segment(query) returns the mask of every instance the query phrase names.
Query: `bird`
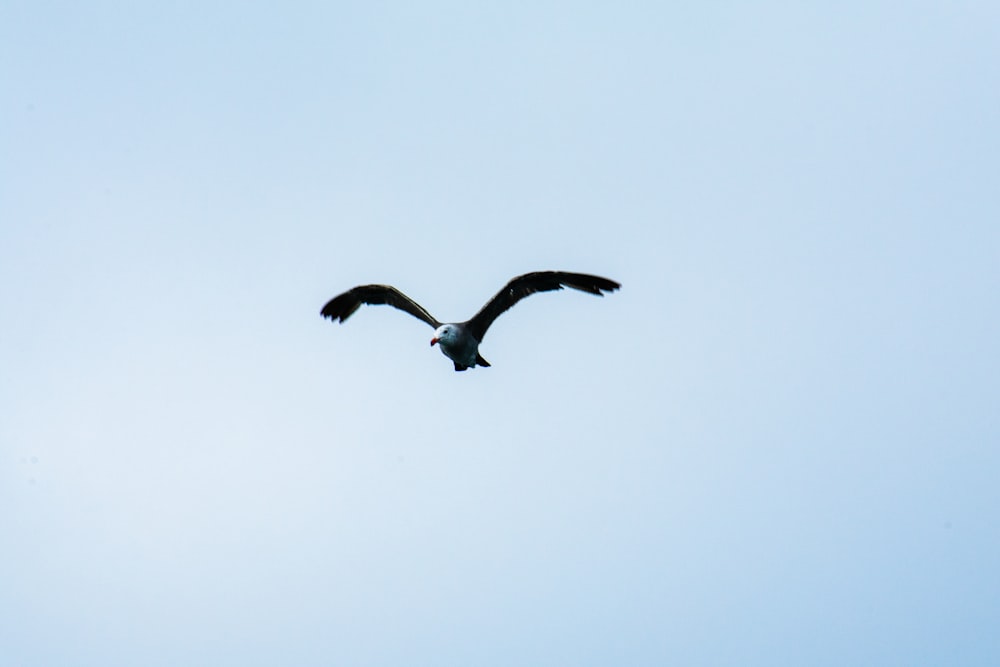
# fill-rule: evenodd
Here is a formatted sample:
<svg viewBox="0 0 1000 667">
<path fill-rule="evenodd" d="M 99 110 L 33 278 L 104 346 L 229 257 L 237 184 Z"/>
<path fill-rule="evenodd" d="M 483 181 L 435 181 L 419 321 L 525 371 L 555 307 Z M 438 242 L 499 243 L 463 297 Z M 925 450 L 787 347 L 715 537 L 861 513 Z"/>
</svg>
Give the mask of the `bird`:
<svg viewBox="0 0 1000 667">
<path fill-rule="evenodd" d="M 376 284 L 357 286 L 329 300 L 319 312 L 324 317 L 342 324 L 362 305 L 389 305 L 407 313 L 426 323 L 435 329 L 430 345 L 438 345 L 441 352 L 453 362 L 455 371 L 463 371 L 477 366 L 488 367 L 492 365 L 479 353 L 479 346 L 493 321 L 522 299 L 535 293 L 559 290 L 567 287 L 603 297 L 605 292 L 610 293 L 621 288 L 621 283 L 595 275 L 557 271 L 537 271 L 514 277 L 470 319 L 464 322 L 442 323 L 429 314 L 427 310 L 393 286 Z"/>
</svg>

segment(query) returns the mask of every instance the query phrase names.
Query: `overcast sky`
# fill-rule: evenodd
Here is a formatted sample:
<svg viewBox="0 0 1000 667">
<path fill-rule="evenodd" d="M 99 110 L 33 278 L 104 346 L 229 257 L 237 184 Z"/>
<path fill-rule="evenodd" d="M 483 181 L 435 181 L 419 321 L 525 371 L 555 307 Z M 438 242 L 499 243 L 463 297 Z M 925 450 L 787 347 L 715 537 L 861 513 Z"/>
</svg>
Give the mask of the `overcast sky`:
<svg viewBox="0 0 1000 667">
<path fill-rule="evenodd" d="M 2 0 L 0 25 L 0 663 L 19 667 L 250 666 L 968 665 L 1000 665 L 1000 76 L 1000 5 L 994 2 L 704 3 L 438 2 L 62 2 Z M 596 273 L 624 284 L 605 299 L 569 290 L 530 297 L 494 323 L 481 349 L 493 366 L 456 374 L 420 321 L 387 307 L 365 307 L 342 327 L 318 316 L 324 301 L 358 283 L 393 283 L 443 321 L 466 320 L 513 275 L 544 268 Z"/>
</svg>

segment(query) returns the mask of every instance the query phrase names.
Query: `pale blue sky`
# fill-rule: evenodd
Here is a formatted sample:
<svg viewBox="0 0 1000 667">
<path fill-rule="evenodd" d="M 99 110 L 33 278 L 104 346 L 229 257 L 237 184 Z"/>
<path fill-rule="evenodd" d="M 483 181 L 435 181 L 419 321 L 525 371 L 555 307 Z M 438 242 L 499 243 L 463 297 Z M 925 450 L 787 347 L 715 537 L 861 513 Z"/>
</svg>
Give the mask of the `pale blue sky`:
<svg viewBox="0 0 1000 667">
<path fill-rule="evenodd" d="M 735 3 L 247 3 L 0 2 L 0 531 L 0 662 L 10 666 L 480 665 L 1000 665 L 1000 316 L 1000 6 L 993 2 Z M 584 271 L 619 279 L 624 289 L 604 299 L 571 292 L 533 296 L 497 321 L 481 348 L 494 367 L 458 374 L 429 342 L 430 328 L 389 308 L 366 308 L 341 327 L 318 317 L 325 300 L 361 282 L 394 283 L 443 320 L 465 320 L 511 276 L 539 268 Z"/>
</svg>

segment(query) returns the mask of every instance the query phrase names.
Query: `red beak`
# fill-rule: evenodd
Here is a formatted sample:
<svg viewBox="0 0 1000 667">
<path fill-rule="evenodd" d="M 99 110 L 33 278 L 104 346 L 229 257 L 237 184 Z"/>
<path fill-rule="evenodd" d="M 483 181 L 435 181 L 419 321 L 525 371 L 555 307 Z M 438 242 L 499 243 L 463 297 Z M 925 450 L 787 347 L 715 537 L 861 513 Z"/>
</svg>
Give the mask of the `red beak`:
<svg viewBox="0 0 1000 667">
<path fill-rule="evenodd" d="M 439 338 L 435 337 L 436 338 L 432 338 L 430 342 L 430 345 L 433 346 L 439 341 Z"/>
</svg>

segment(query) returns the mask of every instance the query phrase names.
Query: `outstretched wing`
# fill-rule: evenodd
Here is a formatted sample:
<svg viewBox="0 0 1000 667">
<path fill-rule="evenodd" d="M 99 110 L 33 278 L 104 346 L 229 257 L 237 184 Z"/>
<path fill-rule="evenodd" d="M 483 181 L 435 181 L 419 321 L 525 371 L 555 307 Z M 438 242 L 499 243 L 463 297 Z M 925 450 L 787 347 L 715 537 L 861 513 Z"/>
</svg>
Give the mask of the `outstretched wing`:
<svg viewBox="0 0 1000 667">
<path fill-rule="evenodd" d="M 593 275 L 553 271 L 532 272 L 514 278 L 501 290 L 470 320 L 465 325 L 478 341 L 482 341 L 486 332 L 494 320 L 522 299 L 534 293 L 557 290 L 568 287 L 600 296 L 605 292 L 611 292 L 618 289 L 621 285 L 614 281 Z"/>
<path fill-rule="evenodd" d="M 340 323 L 346 321 L 362 304 L 375 305 L 389 305 L 408 313 L 435 328 L 442 324 L 434 318 L 421 306 L 394 287 L 385 285 L 362 285 L 354 288 L 330 300 L 321 310 L 321 315 L 334 321 L 339 319 Z"/>
</svg>

